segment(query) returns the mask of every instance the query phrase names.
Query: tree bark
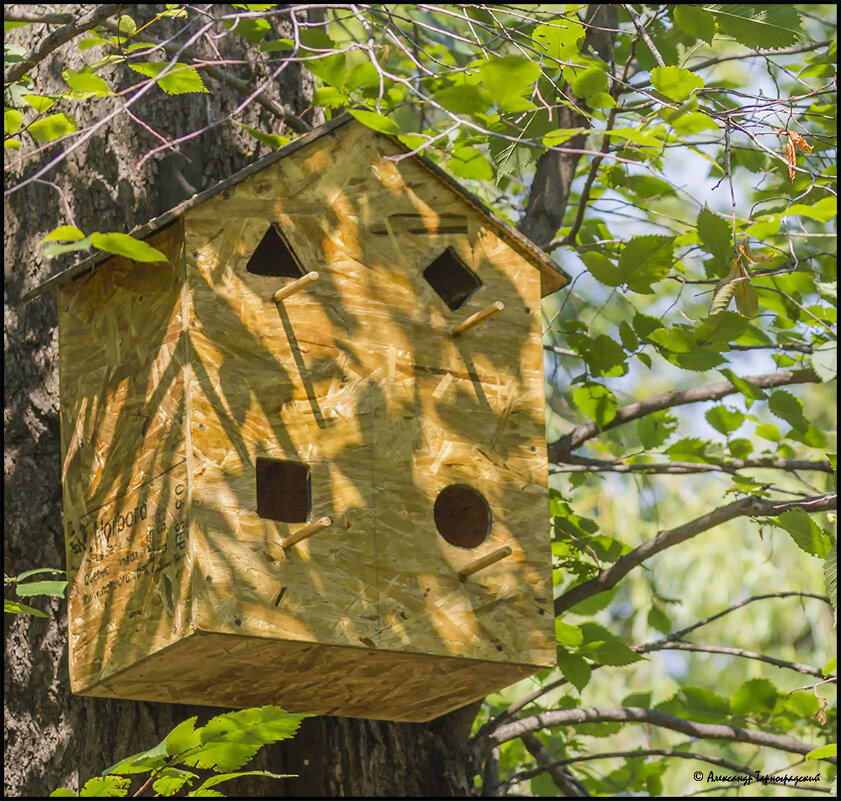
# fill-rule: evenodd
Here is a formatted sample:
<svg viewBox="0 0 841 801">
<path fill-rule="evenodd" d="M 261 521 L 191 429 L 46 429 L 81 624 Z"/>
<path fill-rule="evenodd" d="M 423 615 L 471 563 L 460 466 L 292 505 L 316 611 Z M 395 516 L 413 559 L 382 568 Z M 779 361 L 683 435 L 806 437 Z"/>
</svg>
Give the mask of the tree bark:
<svg viewBox="0 0 841 801">
<path fill-rule="evenodd" d="M 56 226 L 70 223 L 56 189 L 41 183 L 31 183 L 8 197 L 5 207 L 5 389 L 4 573 L 10 577 L 33 567 L 65 567 L 62 518 L 55 296 L 52 292 L 21 304 L 20 297 L 59 269 L 37 256 L 37 241 Z M 50 617 L 4 616 L 5 653 L 4 688 L 6 726 L 5 793 L 12 796 L 44 796 L 60 785 L 75 789 L 122 758 L 157 744 L 175 724 L 195 714 L 201 723 L 220 711 L 209 708 L 78 697 L 70 693 L 67 659 L 66 603 L 34 600 Z M 428 724 L 399 724 L 336 718 L 308 719 L 295 739 L 265 750 L 255 763 L 274 772 L 300 774 L 299 780 L 240 780 L 224 792 L 253 796 L 463 796 L 468 794 L 467 740 L 476 705 Z M 82 230 L 127 232 L 241 168 L 255 157 L 256 141 L 229 121 L 172 152 L 165 151 L 136 170 L 137 161 L 160 141 L 123 114 L 45 178 L 60 185 Z M 131 111 L 166 138 L 195 130 L 234 108 L 241 99 L 230 87 L 207 80 L 210 93 L 170 97 L 156 90 L 147 94 Z M 81 57 L 72 40 L 54 51 L 31 71 L 39 94 L 64 90 L 61 69 L 82 67 Z M 310 105 L 312 87 L 306 74 L 295 66 L 285 71 L 271 93 L 274 99 L 299 114 Z M 255 102 L 239 119 L 262 130 L 278 130 L 278 120 Z M 31 25 L 6 34 L 28 50 L 47 34 L 44 25 Z M 7 187 L 30 174 L 65 145 L 59 143 L 46 150 L 39 165 L 29 163 L 7 174 Z M 141 26 L 164 6 L 132 5 L 126 9 Z M 40 9 L 77 16 L 93 7 L 57 4 Z M 108 81 L 122 74 L 124 89 L 132 79 L 124 72 L 104 72 Z M 219 39 L 222 50 L 233 48 L 236 36 Z M 77 115 L 80 126 L 91 121 L 82 104 Z M 24 5 L 4 7 L 8 13 L 27 12 Z M 176 32 L 179 20 L 169 20 L 169 32 Z M 249 78 L 247 68 L 238 67 L 240 77 Z M 321 122 L 305 115 L 310 124 Z"/>
</svg>

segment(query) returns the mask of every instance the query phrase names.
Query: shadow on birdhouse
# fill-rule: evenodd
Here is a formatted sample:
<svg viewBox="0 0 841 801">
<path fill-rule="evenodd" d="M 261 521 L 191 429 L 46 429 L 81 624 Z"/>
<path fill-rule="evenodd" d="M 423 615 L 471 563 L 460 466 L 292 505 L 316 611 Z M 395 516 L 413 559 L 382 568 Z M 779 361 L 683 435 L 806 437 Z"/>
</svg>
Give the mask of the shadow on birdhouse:
<svg viewBox="0 0 841 801">
<path fill-rule="evenodd" d="M 555 663 L 539 298 L 567 281 L 543 253 L 423 157 L 400 157 L 401 143 L 343 116 L 324 125 L 134 232 L 167 255 L 167 262 L 140 265 L 117 256 L 84 262 L 47 281 L 38 292 L 58 284 L 64 510 L 69 578 L 70 671 L 73 691 L 84 695 L 240 707 L 276 702 L 292 711 L 410 721 L 429 720 Z"/>
</svg>

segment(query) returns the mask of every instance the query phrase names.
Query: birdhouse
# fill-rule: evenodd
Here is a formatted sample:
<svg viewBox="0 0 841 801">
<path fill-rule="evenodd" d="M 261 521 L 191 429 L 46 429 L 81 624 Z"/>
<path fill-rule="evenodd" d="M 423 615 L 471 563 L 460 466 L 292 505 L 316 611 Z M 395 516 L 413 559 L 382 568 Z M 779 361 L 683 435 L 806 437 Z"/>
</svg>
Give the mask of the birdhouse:
<svg viewBox="0 0 841 801">
<path fill-rule="evenodd" d="M 397 139 L 372 131 L 345 115 L 313 131 L 133 232 L 167 256 L 153 265 L 116 256 L 84 262 L 46 281 L 38 291 L 58 285 L 61 432 L 65 531 L 69 580 L 69 663 L 73 691 L 81 695 L 237 707 L 276 703 L 291 711 L 405 721 L 426 721 L 555 664 L 540 301 L 568 280 L 546 255 L 423 157 L 408 155 Z"/>
</svg>

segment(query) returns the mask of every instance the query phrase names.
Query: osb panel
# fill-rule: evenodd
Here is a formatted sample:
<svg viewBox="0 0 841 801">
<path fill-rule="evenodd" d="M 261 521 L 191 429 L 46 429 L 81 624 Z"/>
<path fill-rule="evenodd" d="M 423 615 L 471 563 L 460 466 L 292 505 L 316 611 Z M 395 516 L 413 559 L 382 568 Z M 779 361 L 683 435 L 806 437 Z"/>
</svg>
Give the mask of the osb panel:
<svg viewBox="0 0 841 801">
<path fill-rule="evenodd" d="M 196 463 L 195 535 L 203 580 L 196 588 L 201 626 L 218 630 L 484 659 L 550 665 L 554 657 L 546 479 L 539 272 L 500 240 L 481 215 L 411 161 L 389 162 L 382 155 L 397 148 L 358 126 L 346 126 L 191 210 L 186 216 L 187 266 L 191 290 L 191 347 L 195 355 L 192 433 Z M 334 525 L 284 554 L 276 543 L 297 527 L 256 518 L 254 466 L 257 455 L 306 461 L 313 469 L 313 519 L 329 515 Z M 486 543 L 470 551 L 449 546 L 437 533 L 431 509 L 442 487 L 464 481 L 482 492 L 494 509 L 494 526 Z M 272 221 L 278 222 L 305 270 L 319 270 L 321 280 L 276 306 L 270 298 L 288 280 L 247 274 L 245 264 Z M 452 247 L 483 283 L 464 308 L 452 313 L 422 276 L 422 270 L 447 247 Z M 461 583 L 457 576 L 461 567 L 501 545 L 511 546 L 512 556 Z M 506 309 L 474 330 L 454 339 L 447 332 L 467 316 L 500 299 Z"/>
<path fill-rule="evenodd" d="M 88 695 L 240 708 L 275 702 L 288 711 L 409 722 L 426 722 L 534 673 L 535 666 L 386 652 L 367 649 L 279 642 L 267 639 L 220 634 L 196 633 L 141 663 L 87 691 Z"/>
<path fill-rule="evenodd" d="M 189 588 L 182 578 L 187 551 L 186 501 L 188 493 L 185 443 L 184 342 L 182 225 L 175 224 L 151 237 L 150 243 L 168 255 L 169 264 L 138 264 L 116 257 L 93 274 L 64 285 L 59 292 L 59 336 L 64 510 L 69 586 L 70 668 L 73 688 L 79 689 L 130 664 L 179 637 Z"/>
</svg>

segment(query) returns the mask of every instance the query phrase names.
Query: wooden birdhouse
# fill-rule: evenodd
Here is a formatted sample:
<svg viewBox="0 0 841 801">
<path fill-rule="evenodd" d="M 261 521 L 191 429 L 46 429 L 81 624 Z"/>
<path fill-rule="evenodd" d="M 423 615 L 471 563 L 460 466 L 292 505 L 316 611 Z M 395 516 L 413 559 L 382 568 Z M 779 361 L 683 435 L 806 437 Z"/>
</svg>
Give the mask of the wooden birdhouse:
<svg viewBox="0 0 841 801">
<path fill-rule="evenodd" d="M 544 414 L 540 298 L 566 284 L 566 276 L 536 247 L 422 157 L 393 158 L 405 151 L 397 140 L 372 131 L 345 115 L 313 131 L 133 232 L 166 254 L 167 262 L 146 264 L 115 256 L 81 263 L 41 285 L 39 292 L 58 284 L 62 460 L 69 594 L 70 673 L 73 691 L 83 695 L 237 707 L 276 703 L 291 711 L 406 721 L 429 720 L 555 663 Z"/>
</svg>

